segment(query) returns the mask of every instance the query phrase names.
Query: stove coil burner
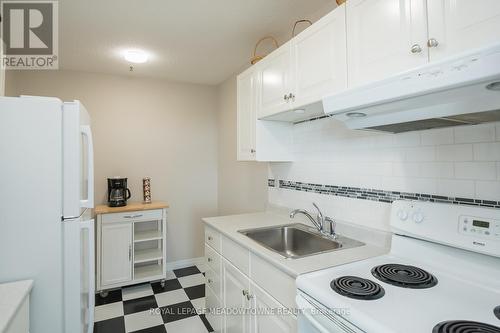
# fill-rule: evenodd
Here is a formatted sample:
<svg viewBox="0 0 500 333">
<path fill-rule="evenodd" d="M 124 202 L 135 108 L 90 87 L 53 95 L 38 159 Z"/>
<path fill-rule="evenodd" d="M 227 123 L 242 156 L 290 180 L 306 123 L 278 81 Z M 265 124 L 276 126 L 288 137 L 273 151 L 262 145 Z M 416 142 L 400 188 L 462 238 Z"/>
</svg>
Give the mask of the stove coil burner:
<svg viewBox="0 0 500 333">
<path fill-rule="evenodd" d="M 430 288 L 436 285 L 438 281 L 433 275 L 417 267 L 407 265 L 395 264 L 385 264 L 373 268 L 371 272 L 379 280 L 392 285 L 406 288 L 419 289 Z"/>
<path fill-rule="evenodd" d="M 384 296 L 385 292 L 383 288 L 377 283 L 363 278 L 352 276 L 344 276 L 331 281 L 330 286 L 333 290 L 339 294 L 350 298 L 362 300 L 373 300 L 378 299 Z"/>
<path fill-rule="evenodd" d="M 446 321 L 441 323 L 440 323 L 434 327 L 432 333 L 500 333 L 500 327 L 498 327 L 483 323 L 471 321 Z"/>
<path fill-rule="evenodd" d="M 500 305 L 496 307 L 493 312 L 494 312 L 495 316 L 499 319 L 500 319 Z"/>
</svg>

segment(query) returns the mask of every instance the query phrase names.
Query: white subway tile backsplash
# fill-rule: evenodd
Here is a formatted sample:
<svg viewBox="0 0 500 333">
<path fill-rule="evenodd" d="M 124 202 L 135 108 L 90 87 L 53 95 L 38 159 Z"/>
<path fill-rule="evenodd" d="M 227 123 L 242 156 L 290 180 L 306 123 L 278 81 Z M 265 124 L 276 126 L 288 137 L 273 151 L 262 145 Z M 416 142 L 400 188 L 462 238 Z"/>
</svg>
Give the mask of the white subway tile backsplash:
<svg viewBox="0 0 500 333">
<path fill-rule="evenodd" d="M 471 144 L 462 144 L 460 145 L 445 145 L 436 147 L 436 161 L 471 161 L 473 158 L 473 149 Z"/>
<path fill-rule="evenodd" d="M 455 177 L 459 179 L 469 179 L 492 180 L 496 180 L 497 173 L 496 166 L 496 162 L 456 162 L 455 165 Z"/>
<path fill-rule="evenodd" d="M 420 167 L 419 163 L 399 163 L 397 162 L 392 164 L 392 173 L 394 176 L 401 177 L 416 177 L 420 176 Z"/>
<path fill-rule="evenodd" d="M 411 162 L 430 161 L 434 161 L 436 158 L 436 148 L 434 147 L 417 147 L 413 148 L 406 148 L 405 151 L 405 160 Z"/>
<path fill-rule="evenodd" d="M 454 178 L 454 166 L 452 162 L 430 162 L 426 163 L 420 163 L 420 174 L 422 177 L 437 178 Z"/>
<path fill-rule="evenodd" d="M 270 163 L 269 172 L 270 178 L 278 180 L 362 188 L 368 189 L 405 192 L 488 200 L 500 200 L 500 123 L 458 127 L 397 134 L 389 134 L 349 130 L 343 125 L 331 118 L 326 118 L 321 120 L 302 123 L 294 126 L 293 149 L 297 160 L 292 163 Z M 270 202 L 290 207 L 288 200 L 294 200 L 294 207 L 310 201 L 312 194 L 308 193 L 294 194 L 295 190 L 288 189 L 270 194 Z M 324 195 L 316 193 L 315 197 L 321 198 L 326 202 L 349 202 L 354 208 L 359 207 L 360 199 L 339 199 L 333 195 Z M 375 207 L 383 202 L 374 202 Z"/>
<path fill-rule="evenodd" d="M 495 142 L 497 143 L 484 143 L 474 144 L 474 159 L 478 161 L 500 161 L 500 142 Z"/>
<path fill-rule="evenodd" d="M 435 146 L 435 145 L 450 144 L 454 144 L 454 134 L 452 128 L 446 128 L 444 129 L 440 129 L 424 131 L 421 134 L 421 141 L 424 146 L 430 145 Z"/>
<path fill-rule="evenodd" d="M 421 137 L 419 132 L 408 132 L 410 133 L 405 133 L 393 135 L 393 146 L 396 147 L 412 147 L 419 146 L 421 142 Z"/>
<path fill-rule="evenodd" d="M 488 142 L 495 141 L 495 124 L 482 124 L 480 125 L 472 125 L 462 126 L 454 128 L 455 139 L 455 143 L 465 143 Z"/>
<path fill-rule="evenodd" d="M 476 184 L 476 196 L 482 199 L 499 201 L 500 199 L 500 181 L 477 181 Z"/>
<path fill-rule="evenodd" d="M 437 179 L 437 194 L 447 196 L 469 198 L 475 198 L 475 186 L 474 181 L 470 180 L 443 179 Z"/>
</svg>

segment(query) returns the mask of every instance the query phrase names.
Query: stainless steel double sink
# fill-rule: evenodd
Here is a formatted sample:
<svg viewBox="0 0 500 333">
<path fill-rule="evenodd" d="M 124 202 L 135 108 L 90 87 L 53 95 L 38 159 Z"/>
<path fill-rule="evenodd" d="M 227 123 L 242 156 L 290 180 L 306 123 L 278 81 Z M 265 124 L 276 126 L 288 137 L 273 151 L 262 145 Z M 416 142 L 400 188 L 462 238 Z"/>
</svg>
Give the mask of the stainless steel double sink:
<svg viewBox="0 0 500 333">
<path fill-rule="evenodd" d="M 280 254 L 289 259 L 296 259 L 304 257 L 333 251 L 337 251 L 364 245 L 365 244 L 356 240 L 341 236 L 337 236 L 335 239 L 331 237 L 318 232 L 314 229 L 302 224 L 298 223 L 277 226 L 251 229 L 242 230 L 238 231 L 255 241 L 266 248 Z"/>
</svg>

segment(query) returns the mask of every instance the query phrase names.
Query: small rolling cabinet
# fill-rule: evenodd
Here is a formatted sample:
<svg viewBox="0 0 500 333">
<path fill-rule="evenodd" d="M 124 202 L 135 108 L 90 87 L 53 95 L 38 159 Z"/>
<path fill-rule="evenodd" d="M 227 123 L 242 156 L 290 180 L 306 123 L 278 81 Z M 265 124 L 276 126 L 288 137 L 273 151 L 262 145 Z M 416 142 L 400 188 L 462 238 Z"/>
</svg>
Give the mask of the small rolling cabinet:
<svg viewBox="0 0 500 333">
<path fill-rule="evenodd" d="M 97 237 L 96 242 L 96 290 L 103 297 L 107 296 L 107 290 L 129 285 L 159 280 L 164 284 L 166 277 L 166 225 L 168 204 L 161 202 L 154 202 L 149 204 L 137 203 L 131 203 L 123 207 L 110 207 L 103 205 L 95 207 L 96 221 L 96 233 Z"/>
</svg>

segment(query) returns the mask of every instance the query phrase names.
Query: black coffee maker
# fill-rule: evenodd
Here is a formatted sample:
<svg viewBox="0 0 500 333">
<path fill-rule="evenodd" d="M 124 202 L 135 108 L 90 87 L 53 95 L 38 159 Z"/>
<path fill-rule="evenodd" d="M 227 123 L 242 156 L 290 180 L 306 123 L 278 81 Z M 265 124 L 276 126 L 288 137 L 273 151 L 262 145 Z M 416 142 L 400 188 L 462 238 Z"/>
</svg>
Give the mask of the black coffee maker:
<svg viewBox="0 0 500 333">
<path fill-rule="evenodd" d="M 113 207 L 119 207 L 127 205 L 127 201 L 131 196 L 130 190 L 127 187 L 127 178 L 116 177 L 107 179 L 108 185 L 108 206 Z"/>
</svg>

